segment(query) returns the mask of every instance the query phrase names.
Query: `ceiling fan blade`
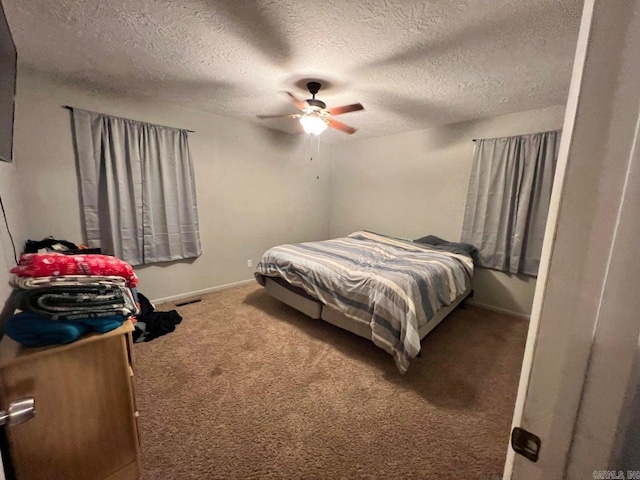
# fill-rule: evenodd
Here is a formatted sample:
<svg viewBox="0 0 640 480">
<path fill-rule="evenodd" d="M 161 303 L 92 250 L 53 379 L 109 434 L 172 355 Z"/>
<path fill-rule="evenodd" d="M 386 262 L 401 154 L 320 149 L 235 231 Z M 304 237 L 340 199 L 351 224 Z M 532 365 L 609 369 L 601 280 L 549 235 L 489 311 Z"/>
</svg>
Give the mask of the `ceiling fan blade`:
<svg viewBox="0 0 640 480">
<path fill-rule="evenodd" d="M 287 118 L 298 118 L 302 115 L 298 114 L 283 114 L 279 115 L 257 115 L 256 118 L 263 119 Z"/>
<path fill-rule="evenodd" d="M 327 121 L 328 126 L 335 129 L 342 131 L 346 133 L 351 134 L 355 133 L 357 130 L 354 128 L 337 121 L 331 118 Z"/>
<path fill-rule="evenodd" d="M 346 105 L 345 106 L 335 107 L 328 109 L 329 114 L 334 116 L 355 111 L 365 110 L 364 109 L 363 105 L 359 103 L 354 104 Z"/>
<path fill-rule="evenodd" d="M 296 96 L 291 93 L 287 91 L 283 92 L 286 93 L 290 98 L 290 99 L 295 106 L 300 110 L 304 110 L 307 106 L 306 107 L 306 102 L 297 98 Z"/>
</svg>

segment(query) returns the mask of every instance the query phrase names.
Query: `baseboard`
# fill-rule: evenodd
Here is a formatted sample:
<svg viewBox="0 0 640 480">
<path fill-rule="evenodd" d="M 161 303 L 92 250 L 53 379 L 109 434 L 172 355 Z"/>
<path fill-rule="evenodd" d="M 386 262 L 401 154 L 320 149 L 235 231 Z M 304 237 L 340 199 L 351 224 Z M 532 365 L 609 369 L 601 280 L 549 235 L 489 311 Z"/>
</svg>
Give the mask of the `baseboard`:
<svg viewBox="0 0 640 480">
<path fill-rule="evenodd" d="M 205 289 L 184 293 L 172 296 L 155 299 L 151 300 L 152 303 L 157 304 L 172 302 L 185 299 L 190 298 L 220 290 L 222 290 L 255 282 L 253 277 L 252 279 L 235 282 Z"/>
<path fill-rule="evenodd" d="M 469 299 L 465 302 L 469 305 L 475 306 L 489 310 L 495 311 L 501 313 L 512 316 L 527 320 L 530 320 L 530 315 L 519 312 L 517 312 L 502 308 L 486 304 L 480 303 L 471 299 Z"/>
</svg>

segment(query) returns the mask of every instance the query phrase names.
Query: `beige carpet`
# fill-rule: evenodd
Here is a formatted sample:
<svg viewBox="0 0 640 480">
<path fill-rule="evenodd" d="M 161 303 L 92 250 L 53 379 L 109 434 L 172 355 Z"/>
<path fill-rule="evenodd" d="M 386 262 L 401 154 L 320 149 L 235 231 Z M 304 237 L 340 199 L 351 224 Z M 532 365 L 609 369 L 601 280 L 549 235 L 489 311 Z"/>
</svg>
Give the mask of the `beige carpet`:
<svg viewBox="0 0 640 480">
<path fill-rule="evenodd" d="M 135 346 L 137 365 L 136 378 L 144 480 L 182 479 L 333 478 L 441 478 L 498 479 L 503 467 L 527 327 L 525 321 L 473 307 L 456 311 L 423 341 L 423 357 L 414 361 L 405 377 L 399 374 L 391 357 L 366 340 L 318 320 L 312 320 L 270 297 L 258 285 L 248 285 L 204 295 L 202 302 L 178 308 L 184 320 L 174 333 Z M 172 309 L 172 305 L 159 306 L 162 310 Z"/>
</svg>

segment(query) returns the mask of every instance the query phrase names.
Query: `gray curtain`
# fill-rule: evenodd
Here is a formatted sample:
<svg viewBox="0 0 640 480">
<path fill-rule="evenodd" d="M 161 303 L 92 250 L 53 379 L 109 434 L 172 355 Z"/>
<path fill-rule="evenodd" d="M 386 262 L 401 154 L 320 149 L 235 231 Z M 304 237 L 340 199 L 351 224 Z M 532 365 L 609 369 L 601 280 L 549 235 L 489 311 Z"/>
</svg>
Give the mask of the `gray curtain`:
<svg viewBox="0 0 640 480">
<path fill-rule="evenodd" d="M 462 241 L 478 247 L 480 266 L 512 273 L 520 273 L 533 276 L 537 276 L 560 140 L 560 130 L 512 137 L 477 140 L 476 144 L 462 232 Z"/>
<path fill-rule="evenodd" d="M 100 247 L 106 253 L 112 254 L 134 265 L 138 265 L 196 257 L 201 254 L 194 174 L 186 131 L 105 115 L 73 108 L 73 119 L 77 163 L 80 186 L 83 217 L 86 240 L 89 247 Z"/>
</svg>

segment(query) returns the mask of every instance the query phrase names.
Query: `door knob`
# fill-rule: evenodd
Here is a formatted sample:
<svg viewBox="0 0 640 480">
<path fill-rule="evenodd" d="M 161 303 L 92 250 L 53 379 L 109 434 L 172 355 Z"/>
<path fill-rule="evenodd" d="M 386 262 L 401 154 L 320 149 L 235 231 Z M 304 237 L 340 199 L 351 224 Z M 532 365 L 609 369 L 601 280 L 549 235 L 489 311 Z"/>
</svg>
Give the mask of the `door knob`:
<svg viewBox="0 0 640 480">
<path fill-rule="evenodd" d="M 10 426 L 18 425 L 27 421 L 34 417 L 35 413 L 35 402 L 34 398 L 28 397 L 11 402 L 8 409 L 5 411 L 0 411 L 0 426 L 7 424 Z"/>
</svg>

